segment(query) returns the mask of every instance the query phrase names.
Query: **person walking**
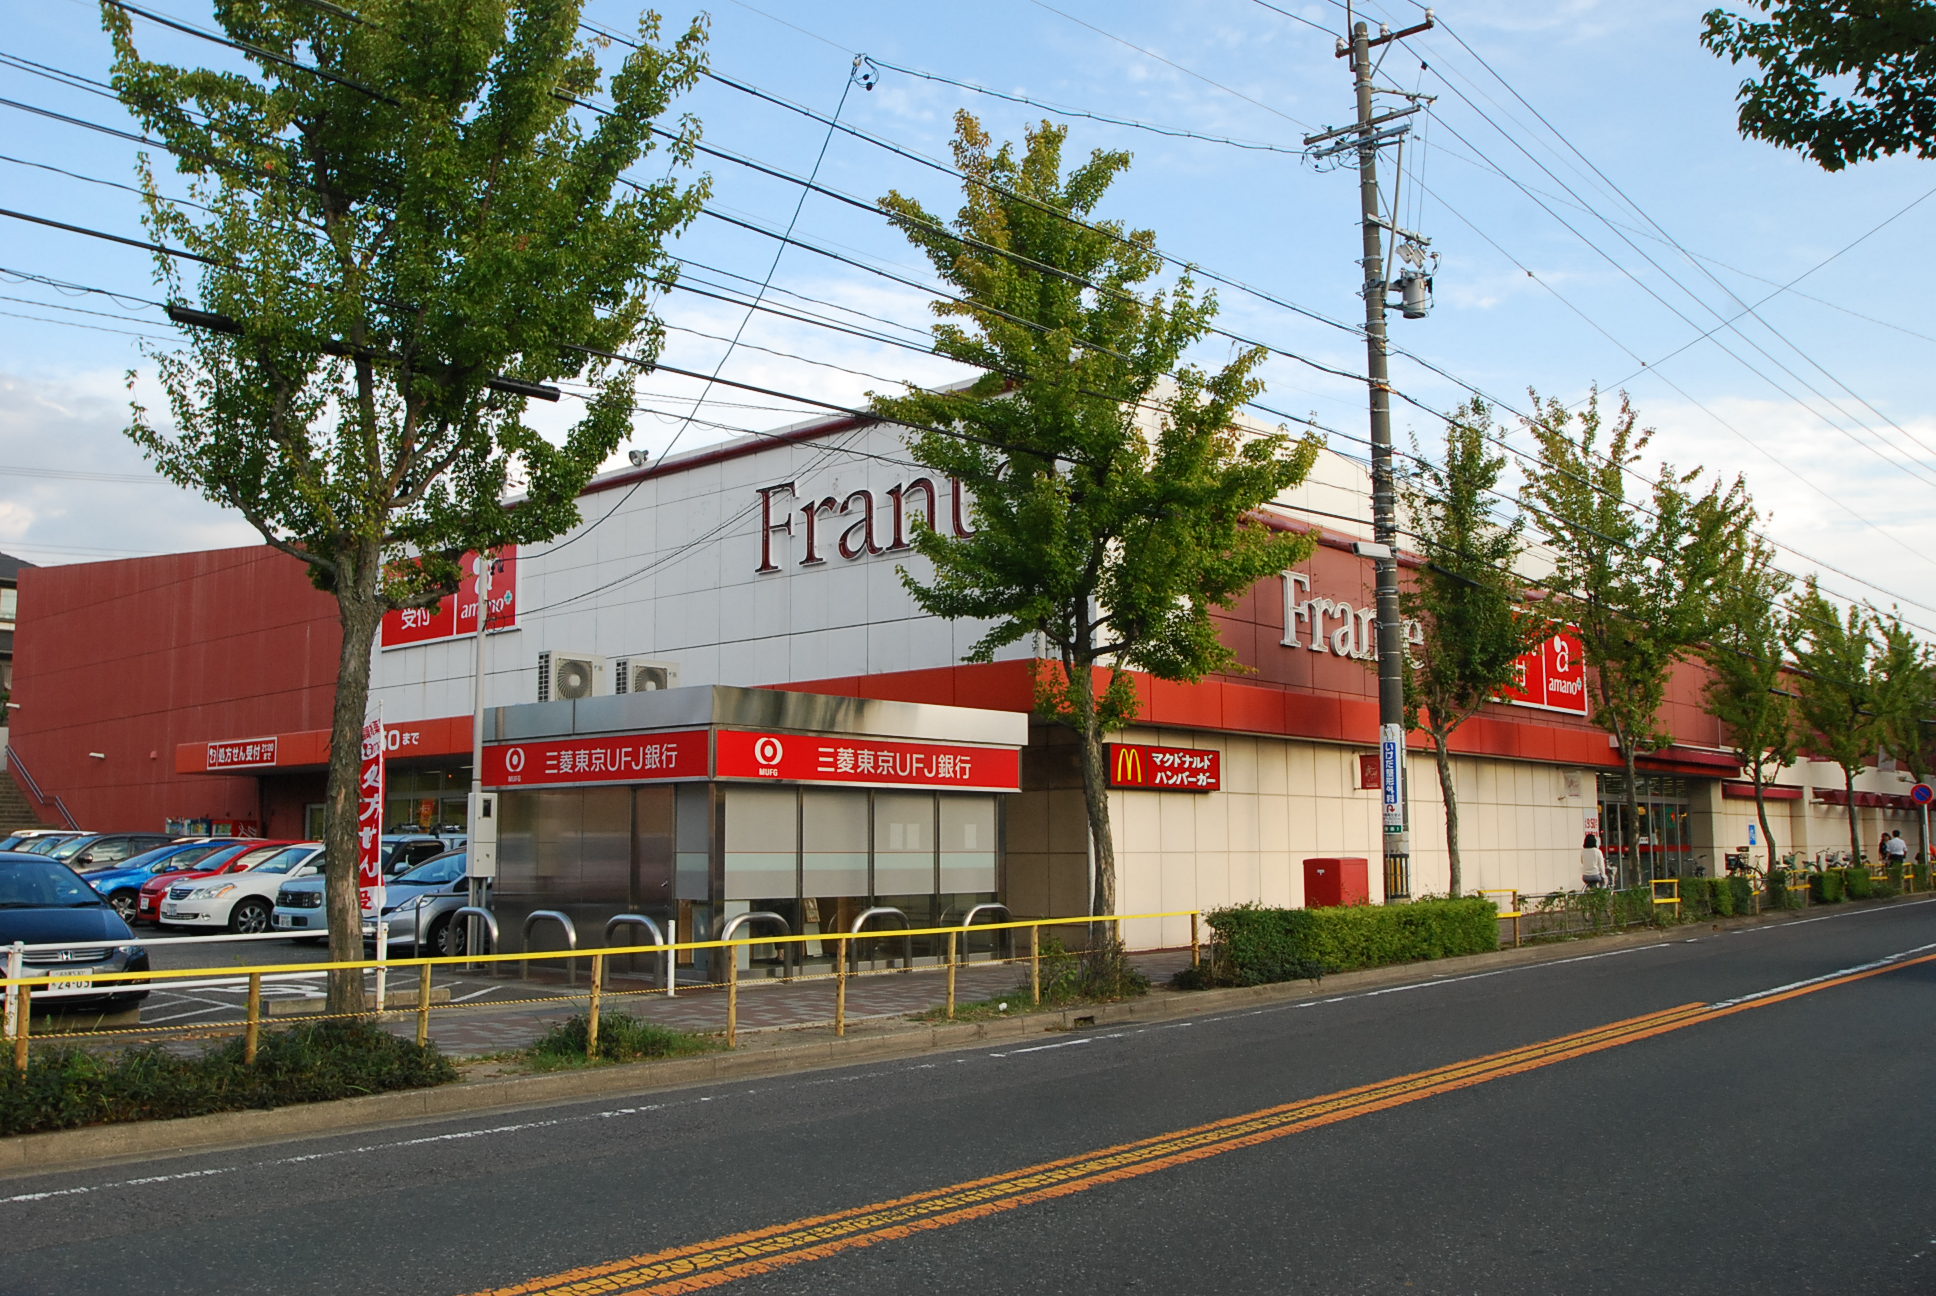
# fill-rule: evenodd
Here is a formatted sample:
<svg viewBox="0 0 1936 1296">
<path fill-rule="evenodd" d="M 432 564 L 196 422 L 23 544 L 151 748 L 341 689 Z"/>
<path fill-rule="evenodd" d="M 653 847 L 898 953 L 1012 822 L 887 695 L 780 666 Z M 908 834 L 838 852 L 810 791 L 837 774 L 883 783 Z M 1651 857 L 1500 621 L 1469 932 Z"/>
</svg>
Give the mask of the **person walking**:
<svg viewBox="0 0 1936 1296">
<path fill-rule="evenodd" d="M 1906 860 L 1909 845 L 1902 837 L 1900 830 L 1896 830 L 1883 842 L 1883 855 L 1885 863 L 1892 865 L 1902 865 Z"/>
<path fill-rule="evenodd" d="M 1586 833 L 1580 855 L 1582 879 L 1587 889 L 1598 889 L 1608 884 L 1607 865 L 1596 834 Z"/>
</svg>

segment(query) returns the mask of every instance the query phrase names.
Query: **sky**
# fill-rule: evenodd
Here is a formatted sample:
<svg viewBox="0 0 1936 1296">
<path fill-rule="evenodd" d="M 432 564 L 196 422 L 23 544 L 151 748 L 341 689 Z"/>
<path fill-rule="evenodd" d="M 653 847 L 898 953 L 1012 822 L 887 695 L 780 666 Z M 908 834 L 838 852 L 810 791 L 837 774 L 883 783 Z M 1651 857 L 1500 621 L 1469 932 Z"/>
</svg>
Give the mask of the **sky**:
<svg viewBox="0 0 1936 1296">
<path fill-rule="evenodd" d="M 1699 47 L 1701 5 L 1650 0 L 1457 0 L 1434 8 L 1435 29 L 1389 45 L 1377 84 L 1436 97 L 1381 165 L 1401 226 L 1428 237 L 1437 261 L 1434 310 L 1420 321 L 1391 316 L 1396 439 L 1434 456 L 1448 412 L 1476 392 L 1490 399 L 1507 443 L 1525 451 L 1529 390 L 1569 402 L 1625 390 L 1656 435 L 1649 456 L 1745 479 L 1786 570 L 1899 614 L 1936 641 L 1936 392 L 1928 382 L 1936 336 L 1916 270 L 1936 220 L 1936 164 L 1895 158 L 1828 174 L 1801 157 L 1737 136 L 1734 93 L 1744 74 Z M 1348 17 L 1342 0 L 1052 0 L 909 4 L 863 0 L 712 0 L 710 66 L 720 75 L 928 159 L 947 159 L 954 112 L 966 108 L 1004 140 L 1047 117 L 1069 127 L 1069 155 L 1107 147 L 1135 155 L 1097 214 L 1154 230 L 1164 251 L 1218 279 L 1222 329 L 1270 347 L 1262 417 L 1315 421 L 1338 452 L 1363 456 L 1366 427 L 1356 172 L 1299 155 L 1303 137 L 1350 119 L 1352 82 L 1334 47 Z M 71 563 L 255 542 L 243 519 L 160 479 L 124 434 L 131 397 L 162 409 L 147 349 L 172 345 L 148 253 L 0 216 L 0 549 L 35 563 Z M 46 71 L 105 81 L 110 53 L 93 4 L 53 0 L 11 14 L 0 51 L 0 208 L 139 238 L 135 144 L 15 106 L 136 130 L 118 104 Z M 662 300 L 667 364 L 837 406 L 861 406 L 869 393 L 960 376 L 934 357 L 676 290 Z M 765 300 L 918 345 L 925 338 L 931 297 L 868 270 L 704 216 L 677 243 L 688 288 L 750 290 L 772 276 Z M 958 180 L 719 81 L 705 81 L 677 106 L 701 120 L 707 145 L 869 202 L 895 189 L 950 215 L 960 204 Z M 705 157 L 714 211 L 909 280 L 935 282 L 923 258 L 876 215 L 726 160 Z M 642 378 L 632 449 L 659 455 L 797 421 L 825 408 L 657 373 Z M 227 51 L 137 18 L 143 52 L 180 62 L 222 64 Z M 212 28 L 208 0 L 141 0 L 153 13 Z M 1402 29 L 1424 18 L 1412 0 L 1386 0 L 1355 15 Z M 617 0 L 588 0 L 588 20 L 629 32 L 638 12 Z M 954 85 L 962 82 L 1086 116 L 1061 115 Z M 1195 358 L 1222 364 L 1236 343 L 1213 336 Z M 532 411 L 539 426 L 563 427 L 569 402 Z M 852 81 L 856 56 L 867 56 L 872 89 Z M 669 30 L 693 12 L 665 6 Z"/>
</svg>

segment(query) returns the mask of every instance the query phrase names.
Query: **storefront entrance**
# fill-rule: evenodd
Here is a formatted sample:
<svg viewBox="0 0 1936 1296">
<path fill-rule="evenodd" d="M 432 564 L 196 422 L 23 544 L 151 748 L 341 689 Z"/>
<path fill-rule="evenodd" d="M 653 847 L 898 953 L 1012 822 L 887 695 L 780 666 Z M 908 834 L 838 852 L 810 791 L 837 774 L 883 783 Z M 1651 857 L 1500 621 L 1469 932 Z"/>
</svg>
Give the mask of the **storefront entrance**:
<svg viewBox="0 0 1936 1296">
<path fill-rule="evenodd" d="M 1619 865 L 1619 882 L 1627 886 L 1650 879 L 1693 876 L 1709 871 L 1704 862 L 1712 844 L 1693 841 L 1694 817 L 1691 812 L 1689 781 L 1682 777 L 1642 774 L 1638 781 L 1638 820 L 1631 823 L 1624 775 L 1599 774 L 1598 785 L 1602 846 L 1608 860 Z"/>
</svg>

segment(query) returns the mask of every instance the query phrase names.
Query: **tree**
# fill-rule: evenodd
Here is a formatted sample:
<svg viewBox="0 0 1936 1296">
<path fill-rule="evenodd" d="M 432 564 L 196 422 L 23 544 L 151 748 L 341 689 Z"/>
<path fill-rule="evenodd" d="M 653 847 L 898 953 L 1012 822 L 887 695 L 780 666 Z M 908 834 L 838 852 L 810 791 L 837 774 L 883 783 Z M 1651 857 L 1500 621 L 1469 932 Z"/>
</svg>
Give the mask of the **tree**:
<svg viewBox="0 0 1936 1296">
<path fill-rule="evenodd" d="M 1554 556 L 1553 609 L 1578 628 L 1589 672 L 1591 719 L 1611 734 L 1621 754 L 1626 781 L 1628 884 L 1642 881 L 1636 837 L 1640 820 L 1637 760 L 1641 753 L 1660 749 L 1674 740 L 1658 721 L 1670 672 L 1678 660 L 1709 636 L 1714 623 L 1716 594 L 1742 564 L 1742 540 L 1753 520 L 1742 481 L 1694 492 L 1698 469 L 1683 474 L 1663 463 L 1645 500 L 1628 499 L 1628 476 L 1655 434 L 1638 426 L 1637 416 L 1625 396 L 1609 430 L 1604 424 L 1597 391 L 1575 415 L 1561 401 L 1542 402 L 1535 393 L 1527 425 L 1539 445 L 1539 463 L 1528 470 L 1522 494 Z"/>
<path fill-rule="evenodd" d="M 1424 561 L 1401 594 L 1401 611 L 1423 629 L 1423 642 L 1413 644 L 1405 675 L 1408 728 L 1423 728 L 1432 739 L 1444 809 L 1452 896 L 1461 894 L 1462 876 L 1457 792 L 1450 754 L 1450 738 L 1471 716 L 1515 681 L 1521 656 L 1547 632 L 1547 618 L 1524 608 L 1521 584 L 1514 572 L 1524 553 L 1523 518 L 1500 522 L 1492 498 L 1505 464 L 1505 455 L 1489 453 L 1490 408 L 1476 397 L 1447 422 L 1443 467 L 1419 457 L 1420 469 L 1401 483 L 1401 500 L 1416 547 Z"/>
<path fill-rule="evenodd" d="M 1873 763 L 1882 733 L 1874 689 L 1875 642 L 1873 620 L 1865 610 L 1852 604 L 1842 613 L 1822 593 L 1812 575 L 1790 605 L 1790 650 L 1798 671 L 1798 710 L 1812 750 L 1837 764 L 1844 774 L 1852 863 L 1863 856 L 1853 783 L 1861 771 Z"/>
<path fill-rule="evenodd" d="M 1764 22 L 1716 9 L 1705 14 L 1701 43 L 1737 66 L 1745 58 L 1760 67 L 1760 77 L 1745 81 L 1738 91 L 1740 133 L 1807 154 L 1827 171 L 1838 171 L 1850 163 L 1907 152 L 1925 158 L 1936 156 L 1936 4 L 1926 0 L 1748 0 L 1751 7 L 1770 17 Z M 1823 88 L 1826 80 L 1836 79 L 1846 88 L 1846 97 Z"/>
<path fill-rule="evenodd" d="M 1768 818 L 1765 790 L 1771 776 L 1796 760 L 1798 737 L 1794 701 L 1784 668 L 1788 620 L 1781 606 L 1792 580 L 1773 566 L 1773 550 L 1763 539 L 1750 540 L 1738 579 L 1720 590 L 1713 630 L 1700 652 L 1710 674 L 1704 693 L 1707 710 L 1723 725 L 1738 761 L 1752 781 L 1756 813 L 1771 868 L 1780 862 L 1778 843 Z"/>
<path fill-rule="evenodd" d="M 1116 879 L 1102 737 L 1137 714 L 1131 671 L 1188 682 L 1235 662 L 1211 618 L 1261 579 L 1303 559 L 1312 542 L 1256 521 L 1256 508 L 1304 478 L 1315 458 L 1315 443 L 1235 431 L 1236 410 L 1262 390 L 1254 374 L 1263 352 L 1249 349 L 1214 373 L 1183 364 L 1183 355 L 1207 330 L 1217 306 L 1184 276 L 1166 292 L 1137 292 L 1163 265 L 1150 232 L 1087 219 L 1129 156 L 1099 150 L 1064 176 L 1061 157 L 1066 131 L 1047 123 L 1028 133 L 1022 156 L 1007 143 L 996 149 L 972 115 L 960 113 L 953 155 L 966 178 L 964 205 L 950 227 L 896 191 L 880 206 L 964 299 L 937 304 L 934 351 L 986 372 L 968 387 L 873 398 L 876 412 L 912 427 L 909 444 L 918 461 L 963 483 L 973 495 L 973 535 L 962 537 L 923 527 L 915 548 L 933 567 L 932 579 L 901 573 L 914 600 L 931 615 L 991 621 L 967 660 L 988 660 L 1004 646 L 1037 634 L 1055 653 L 1053 668 L 1036 670 L 1038 713 L 1076 732 L 1095 868 L 1092 914 L 1116 913 Z M 1098 932 L 1092 966 L 1107 971 L 1120 943 Z"/>
<path fill-rule="evenodd" d="M 1925 782 L 1936 762 L 1936 732 L 1931 731 L 1936 719 L 1936 664 L 1929 651 L 1904 624 L 1898 611 L 1874 618 L 1880 637 L 1872 676 L 1881 747 L 1917 782 Z M 1922 815 L 1917 815 L 1918 855 L 1925 859 L 1928 848 Z"/>
<path fill-rule="evenodd" d="M 118 94 L 140 122 L 175 154 L 197 208 L 164 199 L 143 162 L 148 228 L 201 261 L 199 328 L 180 351 L 154 353 L 173 427 L 135 406 L 130 435 L 165 476 L 241 513 L 271 545 L 298 558 L 338 604 L 343 637 L 333 718 L 325 825 L 328 921 L 334 960 L 362 957 L 356 871 L 358 755 L 374 638 L 385 610 L 431 605 L 456 590 L 464 554 L 551 538 L 577 521 L 576 493 L 629 432 L 633 372 L 587 351 L 655 355 L 659 336 L 648 295 L 670 275 L 662 244 L 697 214 L 704 188 L 667 179 L 614 194 L 622 173 L 650 149 L 653 123 L 702 70 L 703 27 L 661 46 L 656 15 L 642 19 L 640 45 L 605 82 L 593 50 L 577 42 L 577 2 L 512 7 L 503 0 L 361 0 L 346 7 L 295 0 L 219 0 L 215 14 L 247 72 L 182 68 L 142 58 L 126 11 L 104 5 Z M 584 414 L 556 444 L 523 422 L 524 391 L 564 377 L 593 385 Z M 330 1010 L 361 1010 L 361 977 L 332 974 Z M 591 127 L 573 109 L 603 84 L 611 105 Z M 175 301 L 186 297 L 174 259 L 160 257 L 158 275 Z M 670 153 L 687 160 L 698 128 L 687 119 Z"/>
</svg>

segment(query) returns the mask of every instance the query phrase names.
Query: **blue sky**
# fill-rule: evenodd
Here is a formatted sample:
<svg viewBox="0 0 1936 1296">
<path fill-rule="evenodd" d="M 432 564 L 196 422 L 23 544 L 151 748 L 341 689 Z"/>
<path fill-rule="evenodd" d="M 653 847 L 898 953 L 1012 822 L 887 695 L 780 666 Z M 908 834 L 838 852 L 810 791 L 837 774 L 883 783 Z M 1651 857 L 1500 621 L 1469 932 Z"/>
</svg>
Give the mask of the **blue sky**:
<svg viewBox="0 0 1936 1296">
<path fill-rule="evenodd" d="M 1675 464 L 1745 473 L 1793 572 L 1822 561 L 1830 589 L 1902 608 L 1909 621 L 1936 628 L 1936 400 L 1926 380 L 1936 336 L 1917 269 L 1936 215 L 1936 167 L 1898 159 L 1828 175 L 1800 158 L 1736 137 L 1733 96 L 1741 74 L 1698 47 L 1700 4 L 1478 1 L 1437 7 L 1442 28 L 1391 48 L 1379 83 L 1439 96 L 1407 146 L 1400 216 L 1438 251 L 1437 308 L 1425 321 L 1392 320 L 1396 387 L 1426 407 L 1448 410 L 1475 388 L 1498 400 L 1508 429 L 1529 388 L 1568 399 L 1625 386 Z M 1351 83 L 1332 47 L 1346 16 L 1337 0 L 1264 6 L 1249 0 L 987 0 L 976 5 L 714 0 L 710 46 L 714 70 L 929 157 L 945 158 L 953 111 L 969 108 L 999 137 L 1015 138 L 1043 112 L 883 67 L 874 90 L 846 89 L 854 55 L 1072 108 L 1289 149 L 1350 113 Z M 1267 404 L 1340 430 L 1336 448 L 1352 453 L 1365 428 L 1363 388 L 1304 362 L 1362 373 L 1363 342 L 1284 304 L 1347 323 L 1359 319 L 1355 176 L 1298 157 L 1072 119 L 1071 149 L 1126 148 L 1136 155 L 1101 214 L 1155 229 L 1165 250 L 1277 300 L 1223 288 L 1223 326 L 1288 353 L 1266 364 Z M 0 549 L 45 563 L 251 542 L 246 523 L 155 479 L 125 438 L 125 370 L 146 367 L 132 332 L 170 335 L 155 308 L 1 277 L 0 323 Z M 707 143 L 803 175 L 826 143 L 820 182 L 867 200 L 896 187 L 941 212 L 959 205 L 948 177 L 710 81 L 681 106 L 703 119 Z M 130 184 L 134 145 L 0 106 L 0 206 L 132 236 L 140 234 L 133 195 L 21 162 Z M 897 380 L 936 381 L 951 371 L 921 354 L 755 317 L 723 376 L 843 404 Z M 144 253 L 0 219 L 0 267 L 147 298 L 157 296 Z M 891 323 L 869 325 L 916 339 L 929 319 L 921 293 L 796 248 L 780 256 L 772 301 L 823 310 L 793 292 Z M 93 5 L 57 0 L 12 14 L 0 52 L 103 79 L 109 52 Z M 797 237 L 896 273 L 931 281 L 929 267 L 876 217 L 813 194 L 799 208 Z M 695 284 L 766 276 L 776 243 L 704 218 L 679 243 Z M 668 363 L 710 372 L 745 311 L 678 292 L 665 301 Z M 697 385 L 659 375 L 643 380 L 637 448 L 702 445 L 728 433 L 684 422 Z M 710 160 L 717 211 L 773 229 L 787 226 L 800 189 Z M 4 65 L 0 97 L 106 123 L 132 125 L 111 101 Z M 769 428 L 799 417 L 804 407 L 717 388 L 699 418 L 731 428 Z M 223 51 L 143 22 L 136 29 L 154 55 L 219 62 Z M 1432 450 L 1442 425 L 1401 401 L 1395 423 Z M 1422 17 L 1410 0 L 1391 0 L 1359 14 L 1407 27 Z M 152 10 L 207 26 L 206 0 L 153 0 Z M 629 30 L 637 12 L 611 0 L 591 0 L 591 20 Z M 1206 364 L 1228 356 L 1221 340 L 1203 348 Z"/>
</svg>

